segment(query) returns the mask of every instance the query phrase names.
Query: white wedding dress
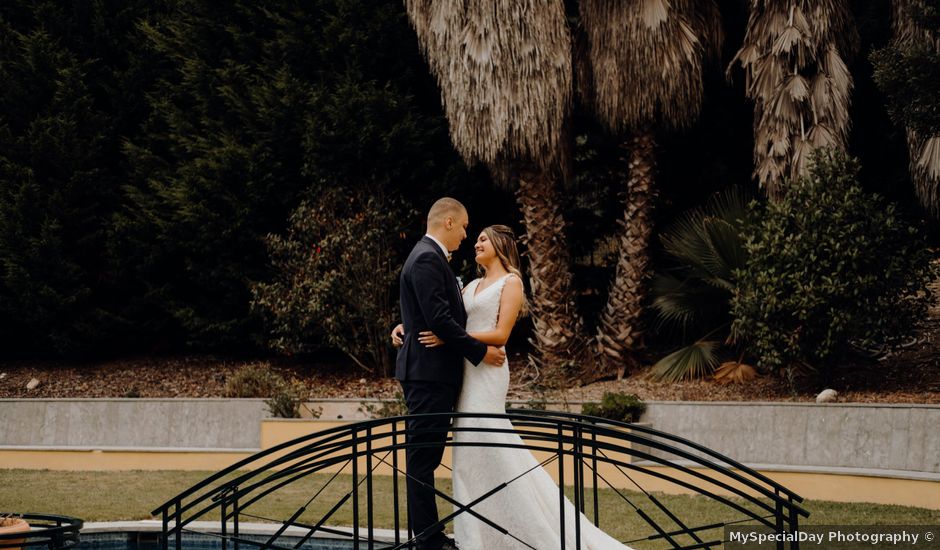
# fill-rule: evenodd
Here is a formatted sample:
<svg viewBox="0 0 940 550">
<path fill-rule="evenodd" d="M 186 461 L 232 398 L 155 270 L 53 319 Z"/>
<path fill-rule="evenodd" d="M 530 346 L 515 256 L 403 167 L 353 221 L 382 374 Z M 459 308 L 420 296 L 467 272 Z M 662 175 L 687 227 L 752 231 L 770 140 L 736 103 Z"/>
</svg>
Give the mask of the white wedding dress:
<svg viewBox="0 0 940 550">
<path fill-rule="evenodd" d="M 509 550 L 534 548 L 538 550 L 553 550 L 560 547 L 559 491 L 554 481 L 527 449 L 454 445 L 453 450 L 453 489 L 455 501 L 468 504 L 503 483 L 514 480 L 504 488 L 473 506 L 473 510 L 504 528 L 514 536 L 505 535 L 466 511 L 453 518 L 455 541 L 462 550 Z M 476 367 L 465 361 L 463 383 L 457 406 L 457 412 L 505 413 L 505 403 L 509 382 L 508 361 L 498 368 L 482 364 Z M 467 314 L 467 332 L 492 331 L 496 326 L 502 290 L 509 274 L 475 295 L 481 278 L 468 284 L 463 296 Z M 591 521 L 581 514 L 581 548 L 587 550 L 625 550 L 630 549 L 594 526 Z M 454 442 L 493 443 L 503 445 L 524 445 L 521 437 L 515 433 L 470 432 L 454 429 Z M 492 429 L 512 430 L 512 424 L 506 419 L 457 418 L 455 428 L 474 427 Z M 575 549 L 574 505 L 565 499 L 565 548 Z M 519 479 L 514 478 L 528 471 Z"/>
</svg>

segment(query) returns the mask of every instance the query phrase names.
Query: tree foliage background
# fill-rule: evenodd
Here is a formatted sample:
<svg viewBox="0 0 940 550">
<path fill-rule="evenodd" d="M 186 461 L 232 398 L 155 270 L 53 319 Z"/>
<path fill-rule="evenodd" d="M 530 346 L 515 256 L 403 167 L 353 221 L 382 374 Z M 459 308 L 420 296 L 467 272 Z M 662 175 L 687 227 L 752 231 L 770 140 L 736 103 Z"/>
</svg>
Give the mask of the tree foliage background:
<svg viewBox="0 0 940 550">
<path fill-rule="evenodd" d="M 260 310 L 251 308 L 252 286 L 276 280 L 265 237 L 288 234 L 290 214 L 303 202 L 354 187 L 375 190 L 416 214 L 400 220 L 407 243 L 423 233 L 422 214 L 437 197 L 450 194 L 466 203 L 471 214 L 470 238 L 488 223 L 506 223 L 520 228 L 521 215 L 510 193 L 493 184 L 484 169 L 464 166 L 451 146 L 436 84 L 429 73 L 400 0 L 210 1 L 204 0 L 4 0 L 0 8 L 0 202 L 0 354 L 40 356 L 198 351 L 255 353 L 269 348 Z M 752 162 L 752 109 L 744 100 L 742 77 L 727 82 L 721 73 L 742 41 L 747 14 L 745 2 L 719 1 L 726 40 L 720 66 L 707 74 L 700 122 L 685 131 L 659 136 L 657 227 L 727 185 L 749 185 Z M 577 109 L 572 124 L 574 169 L 563 207 L 576 264 L 575 281 L 587 322 L 603 304 L 612 264 L 608 244 L 619 212 L 614 183 L 623 179 L 619 142 Z M 850 67 L 856 82 L 850 152 L 861 159 L 860 184 L 901 204 L 901 216 L 921 215 L 909 184 L 903 129 L 891 125 L 866 52 L 886 45 L 890 37 L 888 0 L 855 4 L 862 51 Z M 454 262 L 471 274 L 473 259 L 467 246 Z M 337 346 L 313 332 L 308 348 Z M 395 250 L 391 262 L 397 266 L 404 252 Z M 513 338 L 519 345 L 527 339 L 524 330 Z"/>
</svg>

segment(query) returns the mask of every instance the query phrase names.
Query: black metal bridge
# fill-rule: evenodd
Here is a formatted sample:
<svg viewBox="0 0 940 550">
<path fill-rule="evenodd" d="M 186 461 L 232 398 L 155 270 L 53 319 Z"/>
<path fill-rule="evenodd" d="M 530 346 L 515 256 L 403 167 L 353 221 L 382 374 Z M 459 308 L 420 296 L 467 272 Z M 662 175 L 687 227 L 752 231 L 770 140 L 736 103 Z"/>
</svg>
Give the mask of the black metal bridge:
<svg viewBox="0 0 940 550">
<path fill-rule="evenodd" d="M 0 518 L 23 520 L 29 524 L 28 530 L 20 532 L 0 533 L 0 549 L 18 550 L 23 549 L 48 550 L 67 550 L 79 544 L 80 532 L 83 525 L 83 520 L 67 516 L 46 514 L 22 514 L 0 513 Z"/>
<path fill-rule="evenodd" d="M 559 480 L 559 500 L 569 499 L 593 523 L 633 548 L 721 548 L 725 526 L 756 525 L 777 533 L 796 533 L 800 518 L 810 514 L 799 504 L 803 498 L 758 472 L 691 441 L 639 425 L 553 411 L 511 410 L 506 415 L 457 413 L 448 416 L 510 420 L 513 432 L 521 437 L 522 445 L 504 446 L 532 451 L 540 465 Z M 152 514 L 162 518 L 163 550 L 183 550 L 183 533 L 193 531 L 192 521 L 216 521 L 223 550 L 249 548 L 296 550 L 311 548 L 310 541 L 323 536 L 347 541 L 348 548 L 375 550 L 412 548 L 415 538 L 406 525 L 404 452 L 409 447 L 405 416 L 360 422 L 313 433 L 251 456 L 206 479 L 161 505 Z M 488 495 L 469 503 L 458 503 L 450 496 L 445 479 L 437 482 L 438 499 L 454 505 L 452 514 L 443 506 L 441 522 L 446 524 L 459 514 L 471 514 L 507 535 L 497 518 L 485 518 L 473 508 Z M 658 492 L 698 494 L 720 511 L 721 519 L 689 509 L 694 505 L 667 505 Z M 249 537 L 238 526 L 247 520 L 273 523 L 278 527 L 265 537 Z M 797 543 L 779 542 L 777 548 L 798 548 Z M 447 445 L 497 445 L 448 441 Z M 275 514 L 258 512 L 261 502 L 264 510 L 280 510 Z M 561 509 L 562 533 L 565 521 L 563 505 Z M 573 549 L 581 550 L 579 536 Z"/>
</svg>

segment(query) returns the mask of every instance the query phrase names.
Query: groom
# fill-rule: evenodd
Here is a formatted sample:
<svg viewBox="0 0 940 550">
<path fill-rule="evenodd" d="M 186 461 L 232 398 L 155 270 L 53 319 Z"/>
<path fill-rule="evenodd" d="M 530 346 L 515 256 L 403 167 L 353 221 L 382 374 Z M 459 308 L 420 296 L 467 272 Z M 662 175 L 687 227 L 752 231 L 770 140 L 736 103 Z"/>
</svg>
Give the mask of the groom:
<svg viewBox="0 0 940 550">
<path fill-rule="evenodd" d="M 462 379 L 464 357 L 476 366 L 483 362 L 501 366 L 506 355 L 497 347 L 488 346 L 470 337 L 465 330 L 466 316 L 458 282 L 448 263 L 450 252 L 456 250 L 466 237 L 468 214 L 461 202 L 451 198 L 441 198 L 432 205 L 427 217 L 427 233 L 415 246 L 405 262 L 400 278 L 400 301 L 404 332 L 392 335 L 403 340 L 396 361 L 396 377 L 400 382 L 410 415 L 429 413 L 447 413 L 454 411 Z M 451 540 L 444 536 L 443 527 L 424 533 L 439 520 L 434 491 L 434 472 L 440 464 L 450 423 L 448 418 L 410 418 L 407 423 L 409 434 L 406 456 L 409 523 L 418 543 L 418 550 L 456 549 Z M 426 347 L 418 342 L 419 332 L 429 330 L 446 343 L 441 347 Z"/>
</svg>

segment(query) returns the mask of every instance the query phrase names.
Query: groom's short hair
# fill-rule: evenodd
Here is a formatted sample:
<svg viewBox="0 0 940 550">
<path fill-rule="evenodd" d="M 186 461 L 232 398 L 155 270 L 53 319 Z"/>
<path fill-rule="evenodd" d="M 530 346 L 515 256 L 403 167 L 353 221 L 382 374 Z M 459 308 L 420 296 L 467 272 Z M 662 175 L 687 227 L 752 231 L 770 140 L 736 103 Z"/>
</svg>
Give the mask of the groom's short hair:
<svg viewBox="0 0 940 550">
<path fill-rule="evenodd" d="M 462 203 L 455 199 L 448 197 L 444 197 L 436 201 L 431 207 L 428 213 L 427 222 L 428 227 L 434 226 L 443 222 L 446 217 L 453 216 L 466 212 L 466 209 Z"/>
</svg>

